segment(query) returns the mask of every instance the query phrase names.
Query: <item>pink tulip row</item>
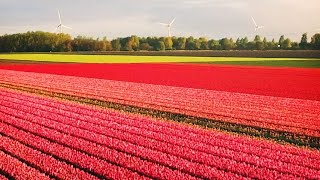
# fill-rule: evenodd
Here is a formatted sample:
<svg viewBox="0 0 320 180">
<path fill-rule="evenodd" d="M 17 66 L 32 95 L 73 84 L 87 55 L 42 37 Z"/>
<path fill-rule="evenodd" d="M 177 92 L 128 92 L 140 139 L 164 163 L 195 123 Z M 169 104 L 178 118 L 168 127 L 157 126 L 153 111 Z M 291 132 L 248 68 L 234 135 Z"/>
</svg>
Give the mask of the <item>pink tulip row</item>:
<svg viewBox="0 0 320 180">
<path fill-rule="evenodd" d="M 184 175 L 184 179 L 193 179 L 192 177 L 178 171 L 175 173 L 167 174 L 161 174 L 167 169 L 178 169 L 189 174 L 206 178 L 216 178 L 220 179 L 229 178 L 241 178 L 238 175 L 222 171 L 215 168 L 204 165 L 205 164 L 194 163 L 169 154 L 167 154 L 142 147 L 137 147 L 134 145 L 114 139 L 103 144 L 93 142 L 94 138 L 98 138 L 100 137 L 87 131 L 86 135 L 91 135 L 91 142 L 89 138 L 81 138 L 81 134 L 79 137 L 72 133 L 71 135 L 67 134 L 70 129 L 68 129 L 63 132 L 56 131 L 37 124 L 27 122 L 21 119 L 13 119 L 12 116 L 9 116 L 0 112 L 0 114 L 7 119 L 6 122 L 14 125 L 20 128 L 26 128 L 24 129 L 40 136 L 46 137 L 56 142 L 80 151 L 84 151 L 101 159 L 105 159 L 120 164 L 134 168 L 144 169 L 145 173 L 153 171 L 154 175 L 159 174 L 158 176 L 164 176 L 168 178 L 169 177 L 175 177 L 179 179 Z M 165 165 L 163 167 L 159 166 L 157 170 L 151 166 L 146 166 L 143 164 L 152 164 L 147 162 L 153 162 Z M 129 153 L 135 155 L 130 159 L 120 154 L 126 154 L 130 157 Z M 117 146 L 116 151 L 108 147 L 108 145 Z M 145 163 L 137 164 L 141 162 L 138 158 L 147 160 Z M 81 133 L 80 129 L 78 133 Z"/>
<path fill-rule="evenodd" d="M 190 128 L 187 126 L 181 126 L 177 124 L 155 121 L 150 121 L 150 119 L 134 115 L 124 114 L 110 110 L 97 108 L 78 104 L 70 102 L 59 101 L 43 97 L 40 97 L 24 93 L 20 93 L 0 88 L 3 92 L 0 93 L 4 99 L 8 101 L 13 98 L 16 102 L 18 98 L 24 105 L 31 103 L 38 108 L 47 111 L 62 115 L 68 117 L 72 116 L 82 121 L 91 123 L 100 127 L 98 128 L 105 127 L 121 130 L 134 129 L 139 129 L 134 133 L 149 137 L 154 137 L 153 134 L 158 133 L 162 134 L 158 140 L 165 140 L 161 137 L 171 137 L 166 139 L 175 144 L 180 141 L 188 141 L 194 145 L 197 145 L 194 142 L 202 143 L 198 147 L 204 147 L 207 145 L 222 147 L 233 150 L 247 153 L 269 158 L 275 158 L 284 162 L 294 163 L 298 164 L 303 163 L 307 163 L 301 165 L 320 169 L 320 164 L 317 165 L 317 159 L 313 162 L 308 160 L 310 156 L 304 151 L 305 155 L 301 153 L 300 149 L 290 148 L 292 149 L 284 148 L 268 143 L 264 143 L 264 141 L 256 142 L 251 143 L 250 139 L 240 138 L 227 138 L 224 134 L 220 135 L 217 132 L 213 137 L 212 133 L 208 133 L 207 131 L 195 128 Z M 305 161 L 299 161 L 301 156 L 305 157 Z M 262 147 L 264 151 L 253 151 Z M 289 162 L 292 158 L 294 158 L 294 162 Z M 290 156 L 283 156 L 286 154 L 290 154 Z M 223 141 L 223 143 L 217 143 Z"/>
<path fill-rule="evenodd" d="M 88 142 L 102 144 L 101 148 L 105 146 L 110 146 L 115 149 L 124 151 L 131 148 L 128 147 L 132 146 L 132 149 L 139 147 L 144 149 L 144 151 L 151 149 L 150 152 L 167 153 L 174 157 L 182 158 L 186 160 L 195 161 L 210 167 L 215 167 L 236 173 L 240 175 L 256 178 L 268 176 L 274 178 L 287 176 L 287 178 L 297 176 L 301 176 L 311 178 L 315 176 L 319 176 L 316 169 L 312 169 L 300 166 L 296 166 L 284 162 L 278 163 L 275 161 L 261 157 L 251 156 L 240 151 L 238 152 L 231 151 L 223 147 L 214 147 L 214 149 L 209 149 L 213 147 L 208 147 L 201 148 L 199 147 L 204 144 L 199 144 L 196 146 L 189 145 L 181 139 L 175 138 L 177 142 L 165 140 L 166 138 L 161 139 L 161 135 L 153 134 L 151 135 L 156 137 L 152 140 L 150 135 L 148 139 L 147 134 L 152 133 L 152 131 L 144 133 L 138 135 L 138 130 L 134 131 L 129 127 L 125 127 L 122 132 L 111 127 L 111 126 L 105 129 L 88 122 L 75 116 L 70 114 L 65 118 L 57 113 L 59 112 L 54 113 L 54 109 L 49 107 L 44 107 L 49 109 L 48 113 L 39 109 L 44 103 L 39 101 L 40 106 L 36 106 L 36 104 L 25 101 L 20 101 L 16 99 L 10 102 L 8 97 L 5 101 L 1 102 L 3 110 L 7 113 L 18 114 L 19 118 L 34 122 L 35 124 L 30 127 L 40 126 L 37 132 L 41 130 L 43 133 L 43 126 L 52 128 L 64 133 L 68 133 L 78 138 L 89 140 Z M 116 145 L 126 141 L 127 149 L 120 148 L 122 147 Z M 234 167 L 225 167 L 225 164 L 232 164 Z M 14 111 L 14 108 L 23 112 L 18 113 Z M 92 119 L 95 121 L 105 121 L 102 119 Z M 135 155 L 142 157 L 143 152 Z M 136 151 L 130 151 L 131 155 Z M 51 134 L 53 132 L 48 133 L 41 135 Z M 294 163 L 294 158 L 290 160 Z M 6 118 L 10 120 L 10 116 Z M 109 132 L 102 133 L 107 130 Z M 170 135 L 166 137 L 170 139 Z M 147 156 L 144 158 L 151 158 Z M 76 138 L 74 141 L 78 141 Z"/>
<path fill-rule="evenodd" d="M 105 161 L 87 154 L 83 152 L 78 151 L 72 148 L 69 148 L 53 141 L 50 141 L 50 137 L 49 135 L 45 138 L 35 135 L 36 134 L 33 130 L 33 133 L 29 133 L 22 128 L 19 128 L 16 123 L 12 126 L 4 123 L 0 123 L 1 124 L 0 128 L 0 132 L 5 134 L 12 138 L 29 145 L 42 151 L 53 155 L 70 162 L 75 165 L 79 166 L 88 170 L 93 173 L 99 177 L 102 177 L 114 179 L 148 179 L 126 169 L 109 163 Z M 68 138 L 63 140 L 68 141 Z M 5 114 L 3 117 L 7 117 Z M 71 143 L 76 143 L 75 141 Z M 15 119 L 14 117 L 11 118 Z"/>
<path fill-rule="evenodd" d="M 188 133 L 186 135 L 194 134 L 195 139 L 199 140 L 199 133 L 200 133 L 209 137 L 203 138 L 205 143 L 211 143 L 205 140 L 215 138 L 217 137 L 212 137 L 205 131 L 201 131 L 200 129 L 190 128 L 186 126 L 181 126 L 170 123 L 167 123 L 155 121 L 150 122 L 149 119 L 144 118 L 133 115 L 128 114 L 122 115 L 116 112 L 109 110 L 104 110 L 99 108 L 95 108 L 90 106 L 81 105 L 69 102 L 53 101 L 52 99 L 42 98 L 24 93 L 11 92 L 7 90 L 7 92 L 3 94 L 4 96 L 18 98 L 18 99 L 22 96 L 28 97 L 28 101 L 36 103 L 41 103 L 47 106 L 59 108 L 60 110 L 68 110 L 66 111 L 62 111 L 62 115 L 66 116 L 70 112 L 77 112 L 74 114 L 81 114 L 80 118 L 84 115 L 95 115 L 93 116 L 99 115 L 99 117 L 105 119 L 110 120 L 110 116 L 112 115 L 111 123 L 117 120 L 122 124 L 125 122 L 128 122 L 130 126 L 137 126 L 137 125 L 141 126 L 145 129 L 150 127 L 144 123 L 136 123 L 137 121 L 146 122 L 148 124 L 153 123 L 151 124 L 156 125 L 162 129 L 155 129 L 155 126 L 152 127 L 152 130 L 156 130 L 156 132 L 161 132 L 163 133 L 172 132 L 176 133 L 175 135 L 181 137 L 188 139 L 188 136 L 185 136 L 183 133 Z M 103 125 L 103 121 L 90 121 L 90 117 L 88 121 L 95 123 L 95 122 L 99 125 Z M 248 139 L 243 140 L 239 139 L 243 143 L 248 144 Z M 267 147 L 271 144 L 266 143 L 263 148 L 273 148 L 271 147 Z M 171 127 L 175 126 L 174 130 L 168 129 L 169 128 L 163 129 L 163 127 L 167 127 L 171 128 Z M 262 141 L 258 143 L 260 145 L 265 141 Z M 228 139 L 223 139 L 223 135 L 221 138 L 226 141 Z M 176 134 L 180 131 L 182 134 Z M 48 110 L 45 106 L 45 110 Z M 279 149 L 275 150 L 279 152 Z M 168 135 L 173 135 L 169 133 Z M 130 117 L 129 119 L 126 117 Z M 249 144 L 252 146 L 253 144 Z M 4 89 L 1 90 L 4 91 Z"/>
<path fill-rule="evenodd" d="M 62 93 L 93 98 L 119 103 L 126 104 L 184 114 L 203 117 L 241 124 L 285 131 L 316 136 L 320 136 L 319 128 L 320 124 L 317 120 L 319 112 L 316 107 L 320 107 L 320 102 L 314 101 L 302 100 L 276 97 L 272 97 L 235 93 L 221 92 L 205 90 L 171 87 L 133 83 L 102 80 L 83 78 L 52 75 L 41 75 L 34 73 L 26 73 L 24 79 L 16 76 L 12 76 L 11 72 L 5 71 L 10 77 L 4 77 L 7 81 Z M 40 79 L 34 83 L 34 78 Z"/>
<path fill-rule="evenodd" d="M 0 170 L 4 171 L 12 176 L 13 178 L 18 179 L 43 179 L 43 180 L 47 179 L 49 180 L 50 178 L 44 174 L 33 168 L 28 166 L 22 162 L 15 158 L 7 154 L 0 150 Z"/>
<path fill-rule="evenodd" d="M 15 155 L 22 159 L 29 162 L 29 163 L 42 169 L 53 177 L 61 179 L 98 179 L 96 177 L 84 172 L 56 159 L 51 156 L 41 153 L 41 152 L 34 149 L 26 146 L 14 140 L 7 137 L 3 136 L 0 135 L 0 149 L 4 149 L 8 152 Z"/>
<path fill-rule="evenodd" d="M 81 120 L 75 116 L 69 117 L 67 121 L 63 120 L 65 116 L 56 114 L 61 110 L 56 109 L 56 112 L 51 113 L 53 108 L 45 107 L 48 111 L 38 109 L 38 103 L 30 103 L 22 101 L 13 100 L 16 102 L 11 104 L 7 98 L 6 102 L 1 104 L 8 107 L 14 107 L 28 113 L 35 115 L 37 117 L 44 118 L 70 125 L 73 127 L 77 127 L 88 130 L 95 133 L 124 140 L 136 144 L 143 142 L 153 142 L 151 143 L 145 143 L 142 145 L 151 148 L 156 148 L 161 151 L 172 154 L 172 152 L 166 152 L 170 148 L 176 155 L 182 153 L 187 155 L 189 149 L 196 151 L 198 155 L 204 157 L 203 159 L 208 159 L 208 154 L 216 156 L 209 159 L 219 158 L 229 158 L 241 162 L 245 162 L 257 166 L 261 166 L 269 169 L 271 163 L 277 168 L 271 168 L 284 173 L 292 173 L 293 168 L 296 175 L 308 172 L 308 168 L 292 165 L 291 163 L 279 162 L 275 160 L 262 157 L 259 157 L 259 165 L 256 160 L 256 157 L 249 154 L 230 150 L 223 147 L 214 147 L 201 143 L 195 142 L 191 144 L 183 139 L 172 136 L 167 136 L 160 133 L 155 133 L 152 131 L 141 131 L 141 129 L 135 128 L 131 128 L 130 126 L 126 126 L 114 124 L 113 126 L 104 127 L 90 123 L 84 122 L 89 117 L 85 117 Z M 318 168 L 320 169 L 318 164 L 315 162 L 310 165 L 314 168 Z M 103 119 L 97 119 L 96 117 L 95 121 L 103 121 Z M 183 148 L 176 148 L 176 146 L 182 146 Z M 281 169 L 281 167 L 285 166 L 287 167 L 285 169 Z M 296 161 L 292 157 L 291 162 Z M 313 172 L 308 173 L 312 176 Z M 61 127 L 66 128 L 71 129 L 68 127 Z M 197 160 L 202 159 L 198 157 Z M 153 141 L 149 140 L 153 138 Z M 32 109 L 37 109 L 36 111 Z"/>
</svg>

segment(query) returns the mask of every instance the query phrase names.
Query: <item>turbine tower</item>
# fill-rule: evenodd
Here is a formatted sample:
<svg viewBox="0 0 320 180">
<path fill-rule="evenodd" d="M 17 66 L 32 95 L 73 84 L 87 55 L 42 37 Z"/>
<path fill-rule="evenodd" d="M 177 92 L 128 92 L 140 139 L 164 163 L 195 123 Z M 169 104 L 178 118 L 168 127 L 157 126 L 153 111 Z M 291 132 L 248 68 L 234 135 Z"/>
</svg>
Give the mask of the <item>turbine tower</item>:
<svg viewBox="0 0 320 180">
<path fill-rule="evenodd" d="M 168 37 L 171 37 L 171 29 L 172 25 L 174 22 L 176 18 L 175 18 L 171 21 L 172 22 L 168 24 L 166 23 L 159 23 L 162 25 L 166 26 L 168 29 Z"/>
<path fill-rule="evenodd" d="M 63 28 L 71 29 L 73 28 L 63 25 L 62 23 L 60 11 L 58 10 L 59 21 L 60 23 L 56 28 L 56 32 L 58 29 L 60 33 L 63 33 Z"/>
<path fill-rule="evenodd" d="M 258 26 L 256 22 L 252 16 L 251 18 L 254 24 L 255 28 L 255 32 L 260 29 L 264 28 L 264 26 Z"/>
</svg>

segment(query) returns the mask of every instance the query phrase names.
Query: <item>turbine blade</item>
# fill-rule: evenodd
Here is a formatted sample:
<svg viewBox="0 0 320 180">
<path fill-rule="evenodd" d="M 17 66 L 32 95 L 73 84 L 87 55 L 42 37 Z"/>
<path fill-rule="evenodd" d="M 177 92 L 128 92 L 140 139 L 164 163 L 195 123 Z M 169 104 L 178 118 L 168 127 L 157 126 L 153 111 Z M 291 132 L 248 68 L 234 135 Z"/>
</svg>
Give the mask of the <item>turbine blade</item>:
<svg viewBox="0 0 320 180">
<path fill-rule="evenodd" d="M 256 27 L 257 27 L 257 25 L 253 17 L 251 17 L 253 22 Z"/>
<path fill-rule="evenodd" d="M 59 9 L 58 11 L 59 21 L 61 25 L 62 23 L 61 17 Z"/>
<path fill-rule="evenodd" d="M 72 29 L 73 28 L 63 25 L 61 26 L 68 29 Z"/>
<path fill-rule="evenodd" d="M 176 19 L 177 18 L 174 18 L 169 25 L 171 26 L 174 22 Z"/>
<path fill-rule="evenodd" d="M 162 25 L 168 26 L 170 24 L 162 23 L 158 23 Z"/>
</svg>

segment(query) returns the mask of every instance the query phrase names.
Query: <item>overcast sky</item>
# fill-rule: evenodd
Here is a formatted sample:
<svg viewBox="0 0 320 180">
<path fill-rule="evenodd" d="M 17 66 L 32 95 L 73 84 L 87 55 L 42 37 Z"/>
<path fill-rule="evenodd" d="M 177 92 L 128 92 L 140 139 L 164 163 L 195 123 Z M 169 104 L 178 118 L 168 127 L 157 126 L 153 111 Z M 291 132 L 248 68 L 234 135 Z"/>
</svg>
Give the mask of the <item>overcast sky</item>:
<svg viewBox="0 0 320 180">
<path fill-rule="evenodd" d="M 74 36 L 81 35 L 96 37 L 101 37 L 106 36 L 110 39 L 116 37 L 120 37 L 132 35 L 147 36 L 165 36 L 167 32 L 166 28 L 159 24 L 159 22 L 169 23 L 175 16 L 177 21 L 173 24 L 172 31 L 172 35 L 179 36 L 204 36 L 210 38 L 234 37 L 232 38 L 247 36 L 251 38 L 255 35 L 254 26 L 250 17 L 254 17 L 258 25 L 262 25 L 266 27 L 258 32 L 263 36 L 278 39 L 281 34 L 296 40 L 300 39 L 302 32 L 309 32 L 309 37 L 313 34 L 320 31 L 320 0 L 171 0 L 108 0 L 106 1 L 98 0 L 0 0 L 0 34 L 9 33 L 24 32 L 30 30 L 38 30 L 54 32 L 55 27 L 59 24 L 57 9 L 61 11 L 63 24 L 72 27 L 72 30 L 65 30 L 66 33 L 70 33 Z"/>
</svg>

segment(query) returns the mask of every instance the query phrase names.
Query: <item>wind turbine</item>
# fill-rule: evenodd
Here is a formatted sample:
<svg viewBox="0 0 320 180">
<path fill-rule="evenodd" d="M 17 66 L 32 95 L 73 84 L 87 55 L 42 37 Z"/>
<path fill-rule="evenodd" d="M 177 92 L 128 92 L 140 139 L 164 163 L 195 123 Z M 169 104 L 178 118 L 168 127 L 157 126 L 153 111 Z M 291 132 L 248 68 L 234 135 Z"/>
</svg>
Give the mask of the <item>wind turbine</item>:
<svg viewBox="0 0 320 180">
<path fill-rule="evenodd" d="M 168 29 L 168 37 L 171 37 L 171 27 L 174 22 L 176 18 L 175 18 L 171 21 L 172 22 L 168 24 L 166 23 L 159 23 L 162 25 L 166 26 Z"/>
<path fill-rule="evenodd" d="M 264 26 L 258 26 L 256 22 L 253 17 L 251 17 L 255 27 L 255 32 L 260 29 L 264 28 Z"/>
<path fill-rule="evenodd" d="M 62 32 L 63 34 L 63 28 L 71 29 L 73 28 L 63 25 L 62 23 L 60 11 L 58 9 L 59 22 L 61 23 L 56 27 L 56 31 L 59 30 L 61 34 Z"/>
</svg>

